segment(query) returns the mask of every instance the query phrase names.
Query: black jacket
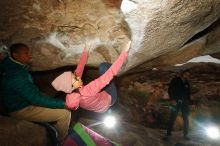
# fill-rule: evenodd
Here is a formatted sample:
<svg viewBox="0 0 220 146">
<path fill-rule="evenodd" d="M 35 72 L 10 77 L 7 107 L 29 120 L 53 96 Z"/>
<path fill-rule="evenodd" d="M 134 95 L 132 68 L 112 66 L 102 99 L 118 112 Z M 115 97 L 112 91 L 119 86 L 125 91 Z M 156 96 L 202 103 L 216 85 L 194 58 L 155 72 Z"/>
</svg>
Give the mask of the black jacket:
<svg viewBox="0 0 220 146">
<path fill-rule="evenodd" d="M 181 77 L 175 77 L 177 78 L 173 78 L 169 84 L 168 93 L 170 98 L 176 100 L 174 101 L 182 100 L 183 102 L 186 101 L 191 102 L 190 93 L 190 85 L 188 81 L 186 80 L 182 80 Z"/>
</svg>

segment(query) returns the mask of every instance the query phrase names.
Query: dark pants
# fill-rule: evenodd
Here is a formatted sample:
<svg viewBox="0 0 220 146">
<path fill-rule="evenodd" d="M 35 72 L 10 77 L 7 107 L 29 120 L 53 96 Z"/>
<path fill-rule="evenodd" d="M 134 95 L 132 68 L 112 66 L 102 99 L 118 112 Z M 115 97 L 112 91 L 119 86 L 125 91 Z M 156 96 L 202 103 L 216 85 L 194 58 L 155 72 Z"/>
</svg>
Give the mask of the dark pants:
<svg viewBox="0 0 220 146">
<path fill-rule="evenodd" d="M 184 123 L 183 132 L 184 136 L 187 136 L 188 132 L 189 124 L 188 115 L 189 117 L 189 106 L 188 102 L 184 101 L 186 102 L 178 103 L 175 107 L 174 105 L 171 109 L 171 112 L 168 124 L 167 133 L 168 136 L 170 136 L 173 129 L 174 124 L 179 111 L 180 110 L 181 110 Z"/>
<path fill-rule="evenodd" d="M 116 102 L 117 98 L 117 90 L 113 79 L 105 88 L 104 86 L 104 89 L 107 93 L 111 95 L 111 105 L 112 105 Z M 111 64 L 109 63 L 101 63 L 99 66 L 99 72 L 100 76 L 103 74 L 110 68 Z"/>
</svg>

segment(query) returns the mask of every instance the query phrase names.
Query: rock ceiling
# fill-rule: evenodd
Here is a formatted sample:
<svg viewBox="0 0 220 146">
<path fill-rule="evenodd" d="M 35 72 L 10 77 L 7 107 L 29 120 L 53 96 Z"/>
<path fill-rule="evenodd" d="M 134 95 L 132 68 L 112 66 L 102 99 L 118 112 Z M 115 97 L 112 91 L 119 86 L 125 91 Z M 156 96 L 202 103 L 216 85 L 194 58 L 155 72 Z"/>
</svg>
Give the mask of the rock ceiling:
<svg viewBox="0 0 220 146">
<path fill-rule="evenodd" d="M 49 0 L 0 0 L 1 7 L 0 12 L 0 31 L 1 45 L 5 45 L 9 46 L 13 43 L 20 42 L 26 43 L 33 49 L 33 61 L 32 70 L 47 70 L 57 68 L 63 66 L 76 64 L 83 49 L 86 40 L 92 41 L 92 48 L 90 51 L 90 57 L 87 64 L 90 66 L 96 66 L 101 62 L 106 61 L 113 62 L 122 50 L 123 44 L 132 39 L 131 48 L 129 54 L 128 61 L 123 70 L 124 71 L 140 66 L 144 68 L 149 68 L 161 66 L 172 65 L 178 63 L 182 63 L 194 57 L 207 54 L 212 54 L 216 56 L 220 56 L 220 20 L 220 0 L 122 0 Z"/>
</svg>

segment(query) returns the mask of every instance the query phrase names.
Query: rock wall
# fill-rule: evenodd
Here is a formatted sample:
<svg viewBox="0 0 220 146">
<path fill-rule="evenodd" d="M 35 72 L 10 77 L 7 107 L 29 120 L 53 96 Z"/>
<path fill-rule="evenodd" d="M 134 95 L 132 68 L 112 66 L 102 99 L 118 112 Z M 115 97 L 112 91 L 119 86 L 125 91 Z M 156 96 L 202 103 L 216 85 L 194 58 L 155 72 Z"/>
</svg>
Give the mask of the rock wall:
<svg viewBox="0 0 220 146">
<path fill-rule="evenodd" d="M 33 50 L 33 59 L 32 70 L 47 70 L 57 68 L 63 66 L 77 64 L 80 54 L 82 51 L 86 40 L 91 41 L 93 45 L 90 51 L 90 57 L 88 61 L 88 66 L 96 66 L 103 61 L 114 62 L 123 48 L 123 44 L 130 39 L 132 42 L 127 64 L 123 69 L 123 72 L 145 63 L 144 68 L 165 64 L 172 65 L 172 64 L 185 61 L 193 57 L 203 54 L 211 54 L 219 52 L 219 32 L 220 0 L 208 0 L 204 1 L 198 0 L 191 1 L 179 0 L 150 0 L 146 1 L 138 0 L 125 0 L 121 1 L 111 0 L 51 0 L 25 0 L 21 1 L 15 0 L 2 0 L 0 3 L 1 7 L 0 14 L 0 30 L 1 44 L 10 46 L 10 44 L 17 42 L 27 43 Z M 199 33 L 206 30 L 206 35 L 194 37 Z M 169 60 L 171 55 L 173 59 L 170 62 L 165 60 Z M 159 59 L 161 61 L 150 61 Z M 206 29 L 210 27 L 214 29 Z M 193 49 L 197 51 L 189 51 Z"/>
</svg>

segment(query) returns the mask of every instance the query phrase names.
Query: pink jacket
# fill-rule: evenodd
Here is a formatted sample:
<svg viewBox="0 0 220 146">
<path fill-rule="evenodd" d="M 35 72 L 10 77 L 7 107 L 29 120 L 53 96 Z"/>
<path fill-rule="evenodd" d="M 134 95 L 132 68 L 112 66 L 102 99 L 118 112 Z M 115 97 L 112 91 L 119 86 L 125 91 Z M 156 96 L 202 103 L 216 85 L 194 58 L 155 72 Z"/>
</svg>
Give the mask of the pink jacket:
<svg viewBox="0 0 220 146">
<path fill-rule="evenodd" d="M 109 83 L 118 72 L 122 66 L 127 57 L 127 52 L 123 51 L 122 52 L 118 58 L 104 74 L 98 78 L 79 89 L 79 93 L 74 92 L 66 95 L 66 104 L 69 108 L 73 109 L 77 109 L 80 105 L 80 107 L 91 111 L 98 112 L 105 112 L 109 107 L 111 103 L 111 98 L 109 94 L 105 91 L 101 91 L 105 86 L 109 84 Z M 88 53 L 87 52 L 83 52 L 79 63 L 75 71 L 75 72 L 78 76 L 82 77 L 83 71 L 88 57 Z"/>
</svg>

